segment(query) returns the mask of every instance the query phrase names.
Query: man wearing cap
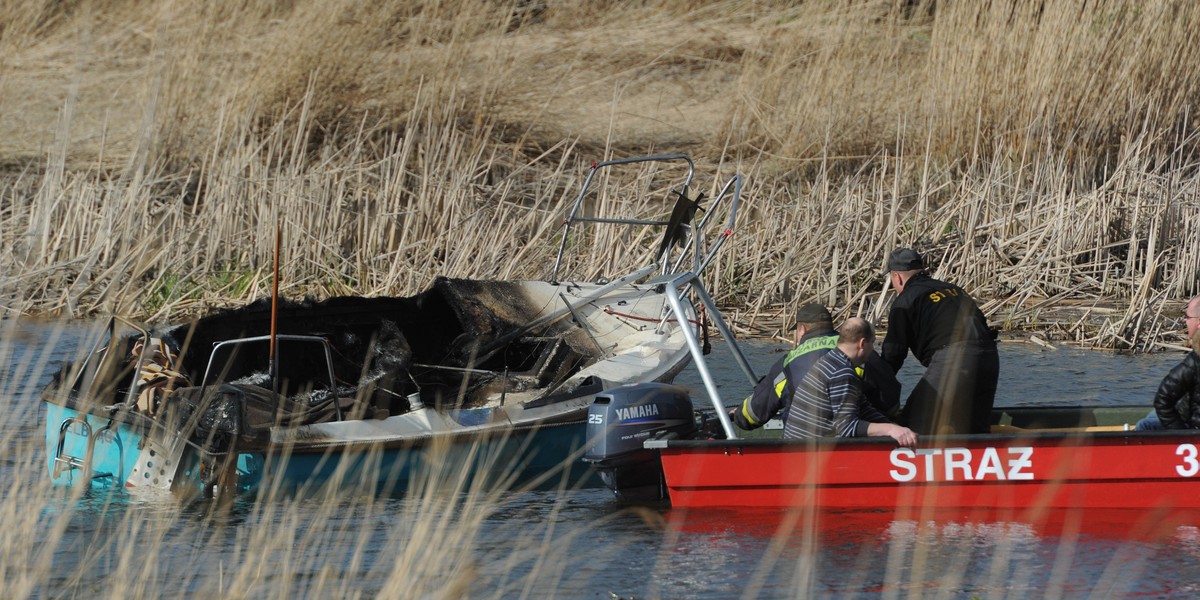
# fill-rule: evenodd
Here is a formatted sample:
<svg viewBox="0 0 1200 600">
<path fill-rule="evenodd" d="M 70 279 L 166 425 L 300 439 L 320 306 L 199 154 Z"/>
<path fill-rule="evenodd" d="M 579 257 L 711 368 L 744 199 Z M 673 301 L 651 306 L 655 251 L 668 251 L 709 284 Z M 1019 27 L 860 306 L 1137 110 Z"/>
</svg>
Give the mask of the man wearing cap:
<svg viewBox="0 0 1200 600">
<path fill-rule="evenodd" d="M 797 311 L 795 335 L 796 347 L 774 363 L 764 378 L 759 381 L 752 394 L 730 412 L 731 419 L 743 430 L 751 430 L 760 427 L 781 412 L 782 420 L 786 421 L 795 386 L 803 379 L 813 364 L 837 345 L 838 333 L 834 331 L 831 314 L 823 305 L 814 303 L 803 304 Z M 885 415 L 894 419 L 899 411 L 900 386 L 890 368 L 873 349 L 868 356 L 864 371 L 860 372 L 867 402 Z"/>
<path fill-rule="evenodd" d="M 972 298 L 959 286 L 934 279 L 927 274 L 922 256 L 910 248 L 900 248 L 890 254 L 887 266 L 891 284 L 898 292 L 889 314 L 887 334 L 882 345 L 882 357 L 897 373 L 910 350 L 927 369 L 910 394 L 901 412 L 900 420 L 920 434 L 951 433 L 986 433 L 990 431 L 990 419 L 999 373 L 999 362 L 994 332 Z"/>
</svg>

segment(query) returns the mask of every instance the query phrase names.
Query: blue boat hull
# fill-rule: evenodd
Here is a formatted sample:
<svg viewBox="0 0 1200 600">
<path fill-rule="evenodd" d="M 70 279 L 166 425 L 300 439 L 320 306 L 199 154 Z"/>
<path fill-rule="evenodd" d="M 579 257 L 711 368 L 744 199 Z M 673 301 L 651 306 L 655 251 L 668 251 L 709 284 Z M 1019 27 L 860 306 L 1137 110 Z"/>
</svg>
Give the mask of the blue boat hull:
<svg viewBox="0 0 1200 600">
<path fill-rule="evenodd" d="M 84 483 L 105 487 L 124 485 L 137 460 L 144 433 L 138 427 L 106 417 L 79 411 L 50 402 L 43 402 L 46 411 L 45 432 L 48 471 L 55 485 L 75 485 Z"/>
<path fill-rule="evenodd" d="M 235 477 L 223 479 L 242 493 L 255 493 L 264 488 L 283 490 L 319 489 L 331 485 L 378 493 L 404 492 L 413 481 L 426 482 L 438 477 L 456 481 L 463 472 L 470 475 L 463 480 L 485 485 L 503 484 L 514 485 L 542 481 L 547 485 L 597 486 L 600 480 L 577 456 L 585 441 L 585 425 L 581 422 L 510 430 L 485 436 L 458 436 L 372 444 L 348 444 L 314 448 L 274 449 L 237 453 Z M 47 468 L 54 485 L 83 485 L 105 489 L 131 487 L 164 487 L 153 470 L 135 468 L 149 432 L 149 425 L 84 412 L 45 401 Z M 211 492 L 212 481 L 206 481 L 200 464 L 206 459 L 212 464 L 220 459 L 204 455 L 193 446 L 187 446 L 170 488 L 182 496 Z"/>
</svg>

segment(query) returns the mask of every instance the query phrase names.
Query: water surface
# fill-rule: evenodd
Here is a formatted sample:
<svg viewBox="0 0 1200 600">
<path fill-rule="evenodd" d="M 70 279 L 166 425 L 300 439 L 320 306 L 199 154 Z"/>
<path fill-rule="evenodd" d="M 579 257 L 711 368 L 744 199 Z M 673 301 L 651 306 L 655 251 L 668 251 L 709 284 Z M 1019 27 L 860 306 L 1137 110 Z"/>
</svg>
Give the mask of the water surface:
<svg viewBox="0 0 1200 600">
<path fill-rule="evenodd" d="M 1065 512 L 1018 520 L 980 510 L 954 514 L 820 513 L 756 510 L 689 511 L 617 505 L 606 490 L 596 488 L 511 491 L 489 496 L 450 493 L 297 497 L 264 501 L 241 497 L 223 512 L 201 502 L 180 507 L 173 499 L 95 495 L 66 497 L 38 486 L 27 465 L 41 465 L 42 415 L 35 397 L 59 360 L 72 356 L 89 333 L 86 327 L 8 323 L 0 330 L 4 393 L 0 406 L 9 417 L 0 472 L 7 482 L 0 510 L 4 572 L 21 574 L 5 595 L 44 597 L 106 595 L 204 597 L 229 593 L 256 597 L 413 596 L 636 598 L 810 597 L 965 597 L 1104 596 L 1194 597 L 1200 586 L 1200 522 L 1160 522 L 1159 515 L 1111 510 L 1086 523 Z M 1171 353 L 1136 355 L 1002 343 L 999 406 L 1065 403 L 1149 405 L 1160 377 L 1183 356 Z M 710 361 L 722 395 L 732 404 L 750 389 L 728 353 L 719 346 Z M 752 365 L 762 372 L 786 347 L 762 342 L 745 344 Z M 907 388 L 921 373 L 912 357 L 900 375 Z M 700 376 L 691 367 L 676 381 L 699 388 Z"/>
</svg>

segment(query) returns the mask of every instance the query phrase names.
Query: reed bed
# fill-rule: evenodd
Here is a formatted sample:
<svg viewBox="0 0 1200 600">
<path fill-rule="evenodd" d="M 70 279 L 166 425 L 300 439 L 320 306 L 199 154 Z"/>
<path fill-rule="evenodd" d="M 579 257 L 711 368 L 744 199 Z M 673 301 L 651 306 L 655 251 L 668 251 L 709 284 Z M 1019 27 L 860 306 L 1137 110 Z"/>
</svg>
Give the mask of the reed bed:
<svg viewBox="0 0 1200 600">
<path fill-rule="evenodd" d="M 590 162 L 613 157 L 686 150 L 710 179 L 697 187 L 710 194 L 736 172 L 746 176 L 746 213 L 710 285 L 746 334 L 773 335 L 788 327 L 786 313 L 801 302 L 820 300 L 843 312 L 882 318 L 887 298 L 879 272 L 890 248 L 911 244 L 931 257 L 935 275 L 955 280 L 976 295 L 996 324 L 1086 346 L 1149 349 L 1177 344 L 1176 305 L 1198 291 L 1196 130 L 1191 115 L 1200 87 L 1195 69 L 1200 6 L 1161 1 L 947 3 L 882 1 L 789 3 L 764 1 L 609 3 L 453 2 L 225 4 L 113 0 L 79 5 L 8 3 L 0 39 L 0 102 L 14 118 L 0 125 L 0 302 L 7 315 L 84 315 L 118 312 L 158 322 L 266 295 L 276 227 L 283 228 L 283 294 L 414 294 L 438 275 L 487 278 L 544 277 L 552 266 L 559 224 Z M 633 213 L 662 200 L 643 174 L 600 202 Z M 602 237 L 580 274 L 607 274 L 613 260 L 631 255 L 624 243 Z"/>
<path fill-rule="evenodd" d="M 501 188 L 461 184 L 463 178 L 496 167 L 482 158 L 471 159 L 438 190 L 419 193 L 430 202 L 380 194 L 375 190 L 393 188 L 404 157 L 399 154 L 377 164 L 320 178 L 309 175 L 240 177 L 210 171 L 206 194 L 250 199 L 211 207 L 207 202 L 160 202 L 155 212 L 143 208 L 156 200 L 115 191 L 112 184 L 80 175 L 68 185 L 83 201 L 26 204 L 21 219 L 38 228 L 12 244 L 7 289 L 17 292 L 5 305 L 14 312 L 48 312 L 80 316 L 99 312 L 140 313 L 155 321 L 268 295 L 275 226 L 283 230 L 281 282 L 283 295 L 408 294 L 419 290 L 439 275 L 488 278 L 549 277 L 564 216 L 586 169 L 561 162 L 536 181 Z M 886 297 L 881 287 L 883 258 L 892 247 L 912 244 L 928 255 L 935 275 L 958 282 L 979 297 L 993 320 L 1007 329 L 1049 330 L 1060 339 L 1089 345 L 1134 347 L 1162 339 L 1163 315 L 1174 318 L 1179 300 L 1195 292 L 1194 261 L 1200 254 L 1189 216 L 1196 212 L 1196 178 L 1123 174 L 1111 188 L 1044 198 L 1034 190 L 1020 190 L 1000 168 L 957 183 L 962 202 L 950 201 L 917 214 L 931 199 L 918 195 L 911 207 L 896 195 L 893 168 L 829 181 L 819 174 L 811 188 L 768 187 L 747 175 L 744 210 L 725 258 L 713 265 L 710 286 L 748 332 L 802 302 L 817 299 L 841 310 L 881 316 Z M 570 250 L 591 262 L 576 265 L 584 277 L 619 274 L 615 266 L 644 260 L 658 239 L 615 239 L 611 232 Z M 595 210 L 643 217 L 671 206 L 669 194 L 635 181 L 604 195 Z M 704 184 L 710 198 L 734 168 Z M 922 184 L 933 190 L 947 188 L 948 179 Z M 1061 314 L 1081 314 L 1074 323 Z"/>
</svg>

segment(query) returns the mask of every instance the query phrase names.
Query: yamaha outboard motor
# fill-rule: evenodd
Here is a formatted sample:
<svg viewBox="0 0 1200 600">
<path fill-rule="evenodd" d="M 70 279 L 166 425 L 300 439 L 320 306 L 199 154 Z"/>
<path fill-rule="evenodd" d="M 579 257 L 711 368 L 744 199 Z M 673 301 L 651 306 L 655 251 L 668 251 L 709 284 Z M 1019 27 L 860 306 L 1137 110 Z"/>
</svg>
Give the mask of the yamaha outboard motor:
<svg viewBox="0 0 1200 600">
<path fill-rule="evenodd" d="M 642 445 L 649 439 L 674 439 L 692 437 L 698 429 L 692 403 L 685 388 L 661 383 L 644 383 L 619 387 L 598 393 L 588 411 L 587 440 L 593 444 L 582 459 L 594 465 L 604 482 L 621 500 L 638 501 L 663 500 L 667 498 L 660 456 L 656 450 L 647 450 Z"/>
</svg>

